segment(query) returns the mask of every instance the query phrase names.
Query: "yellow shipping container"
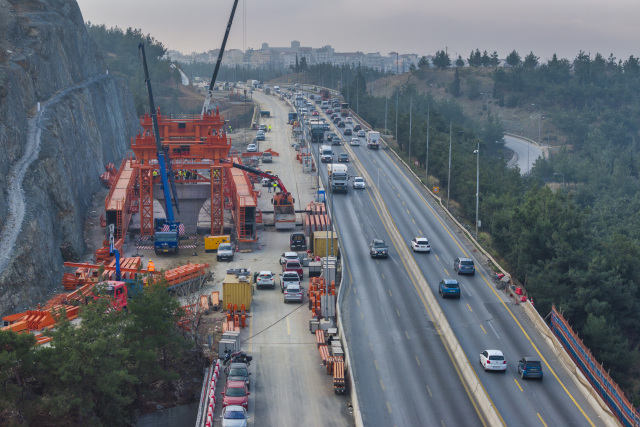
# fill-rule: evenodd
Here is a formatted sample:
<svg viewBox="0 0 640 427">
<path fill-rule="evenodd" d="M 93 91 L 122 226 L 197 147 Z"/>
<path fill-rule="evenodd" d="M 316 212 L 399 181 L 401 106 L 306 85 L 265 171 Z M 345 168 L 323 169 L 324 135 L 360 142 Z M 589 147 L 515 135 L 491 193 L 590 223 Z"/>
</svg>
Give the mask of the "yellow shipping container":
<svg viewBox="0 0 640 427">
<path fill-rule="evenodd" d="M 339 250 L 337 232 L 317 231 L 313 233 L 313 247 L 312 249 L 315 256 L 323 257 L 331 255 L 332 241 L 333 239 L 333 253 L 335 257 L 339 256 Z"/>
<path fill-rule="evenodd" d="M 205 252 L 209 253 L 210 252 L 215 252 L 218 248 L 221 243 L 230 243 L 230 235 L 220 235 L 218 236 L 205 236 L 204 240 Z"/>
<path fill-rule="evenodd" d="M 249 311 L 251 307 L 253 288 L 250 275 L 245 276 L 238 276 L 234 274 L 227 274 L 223 282 L 223 309 L 226 309 L 229 303 L 233 305 L 236 304 L 239 311 L 243 303 L 245 306 L 245 310 Z M 240 279 L 244 277 L 244 281 Z"/>
</svg>

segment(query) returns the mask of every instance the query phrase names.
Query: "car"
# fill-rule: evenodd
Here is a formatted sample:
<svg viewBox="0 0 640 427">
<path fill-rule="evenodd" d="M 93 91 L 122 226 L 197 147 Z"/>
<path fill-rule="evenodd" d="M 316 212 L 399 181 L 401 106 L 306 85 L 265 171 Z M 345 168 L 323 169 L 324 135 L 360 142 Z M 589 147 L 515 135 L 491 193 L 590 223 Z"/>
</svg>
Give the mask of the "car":
<svg viewBox="0 0 640 427">
<path fill-rule="evenodd" d="M 338 162 L 349 162 L 349 157 L 347 153 L 340 153 L 338 156 Z"/>
<path fill-rule="evenodd" d="M 271 163 L 273 162 L 273 158 L 272 153 L 267 151 L 262 153 L 262 162 L 265 163 Z"/>
<path fill-rule="evenodd" d="M 247 364 L 238 362 L 234 362 L 229 365 L 225 370 L 227 377 L 227 381 L 243 381 L 246 385 L 248 390 L 250 390 L 250 374 Z"/>
<path fill-rule="evenodd" d="M 234 255 L 234 251 L 232 245 L 229 243 L 221 243 L 218 248 L 217 251 L 217 261 L 226 260 L 230 263 L 233 259 Z"/>
<path fill-rule="evenodd" d="M 459 257 L 454 260 L 454 270 L 459 274 L 468 274 L 475 275 L 475 270 L 474 261 L 469 258 L 463 257 Z"/>
<path fill-rule="evenodd" d="M 365 189 L 365 182 L 363 177 L 357 176 L 353 178 L 353 188 L 356 189 Z"/>
<path fill-rule="evenodd" d="M 318 111 L 313 110 L 315 111 L 312 112 L 312 116 L 319 116 L 319 115 Z"/>
<path fill-rule="evenodd" d="M 326 110 L 326 114 L 330 115 L 334 113 L 334 110 L 330 108 L 329 108 Z"/>
<path fill-rule="evenodd" d="M 340 117 L 334 117 L 332 121 L 333 123 L 338 125 L 338 127 L 340 127 L 339 123 L 342 123 Z M 344 126 L 345 125 L 341 126 L 344 127 Z"/>
<path fill-rule="evenodd" d="M 344 128 L 346 125 L 344 121 L 340 120 L 338 123 L 337 127 L 342 128 Z"/>
<path fill-rule="evenodd" d="M 366 134 L 364 130 L 360 129 L 361 130 L 357 130 L 357 136 L 360 137 L 366 137 Z M 356 130 L 355 128 L 354 126 L 354 130 Z"/>
<path fill-rule="evenodd" d="M 300 284 L 289 284 L 284 291 L 284 302 L 286 303 L 292 301 L 296 301 L 302 303 L 304 299 L 303 288 Z"/>
<path fill-rule="evenodd" d="M 291 252 L 285 252 L 281 254 L 280 259 L 280 265 L 282 265 L 288 260 L 299 260 L 299 257 L 297 252 L 289 251 Z"/>
<path fill-rule="evenodd" d="M 247 147 L 247 152 L 257 152 L 257 145 L 252 143 L 249 143 Z"/>
<path fill-rule="evenodd" d="M 291 284 L 294 284 L 301 285 L 301 280 L 297 273 L 294 271 L 287 271 L 280 274 L 280 280 L 281 292 L 284 292 L 287 286 Z"/>
<path fill-rule="evenodd" d="M 480 363 L 485 371 L 493 370 L 498 371 L 502 371 L 506 372 L 507 363 L 501 350 L 484 350 L 479 356 Z"/>
<path fill-rule="evenodd" d="M 518 363 L 518 372 L 522 379 L 531 378 L 537 378 L 541 380 L 543 379 L 543 375 L 542 366 L 540 359 L 533 357 L 523 357 Z"/>
<path fill-rule="evenodd" d="M 335 119 L 335 118 L 340 116 L 339 113 L 335 112 L 333 113 L 332 113 L 330 117 L 332 120 Z"/>
<path fill-rule="evenodd" d="M 362 126 L 360 124 L 356 124 L 353 126 L 353 130 L 355 131 L 359 131 L 362 130 Z M 363 132 L 364 134 L 364 131 Z"/>
<path fill-rule="evenodd" d="M 268 131 L 266 130 L 268 129 L 266 124 L 260 124 L 258 128 L 260 130 L 264 132 Z"/>
<path fill-rule="evenodd" d="M 248 404 L 248 397 L 250 393 L 244 381 L 227 381 L 223 393 L 222 391 L 223 401 L 223 407 L 233 405 L 237 405 L 241 406 L 247 410 Z"/>
<path fill-rule="evenodd" d="M 285 262 L 282 266 L 282 270 L 283 272 L 288 271 L 295 271 L 299 276 L 301 280 L 303 277 L 303 268 L 302 264 L 299 259 L 293 260 L 289 259 L 285 261 Z"/>
<path fill-rule="evenodd" d="M 346 117 L 345 121 L 348 125 L 349 124 L 353 123 L 353 121 L 352 117 Z"/>
<path fill-rule="evenodd" d="M 295 232 L 290 234 L 290 249 L 293 250 L 307 251 L 307 244 L 306 235 L 302 232 Z"/>
<path fill-rule="evenodd" d="M 241 406 L 237 405 L 230 405 L 223 408 L 221 417 L 222 419 L 222 427 L 246 427 L 248 419 L 247 410 Z"/>
<path fill-rule="evenodd" d="M 258 131 L 256 135 L 256 140 L 259 141 L 264 141 L 265 139 L 265 133 L 262 131 Z"/>
<path fill-rule="evenodd" d="M 370 254 L 371 258 L 388 258 L 388 247 L 385 242 L 381 239 L 373 239 L 370 245 Z"/>
<path fill-rule="evenodd" d="M 261 183 L 263 187 L 268 187 L 273 184 L 273 180 L 269 178 L 265 177 L 263 179 L 262 177 Z"/>
<path fill-rule="evenodd" d="M 344 135 L 347 136 L 351 136 L 353 134 L 351 128 L 346 128 L 344 131 Z"/>
<path fill-rule="evenodd" d="M 328 142 L 332 142 L 334 138 L 337 138 L 337 136 L 334 132 L 330 132 L 326 134 L 326 139 Z"/>
<path fill-rule="evenodd" d="M 275 290 L 275 276 L 273 272 L 269 271 L 260 271 L 257 277 L 256 282 L 256 289 L 260 289 L 264 287 L 269 287 Z"/>
<path fill-rule="evenodd" d="M 451 279 L 443 279 L 439 284 L 438 291 L 443 298 L 450 297 L 454 297 L 460 299 L 460 286 L 457 280 Z"/>
<path fill-rule="evenodd" d="M 431 249 L 430 244 L 428 239 L 424 237 L 416 237 L 411 240 L 411 246 L 414 252 L 430 252 Z"/>
<path fill-rule="evenodd" d="M 351 146 L 358 146 L 360 145 L 360 141 L 359 138 L 351 138 L 350 143 Z M 346 132 L 345 133 L 346 135 Z"/>
<path fill-rule="evenodd" d="M 310 94 L 309 97 L 309 99 L 313 100 L 314 98 L 315 100 L 315 95 L 314 94 Z"/>
</svg>

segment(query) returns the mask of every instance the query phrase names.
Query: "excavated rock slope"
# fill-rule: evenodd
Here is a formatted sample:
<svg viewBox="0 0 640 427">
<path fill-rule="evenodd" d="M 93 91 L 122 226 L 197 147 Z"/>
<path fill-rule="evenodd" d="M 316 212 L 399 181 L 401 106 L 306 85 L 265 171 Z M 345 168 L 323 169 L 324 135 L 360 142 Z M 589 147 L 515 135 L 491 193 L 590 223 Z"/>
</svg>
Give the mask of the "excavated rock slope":
<svg viewBox="0 0 640 427">
<path fill-rule="evenodd" d="M 75 0 L 0 0 L 0 315 L 34 308 L 38 302 L 44 302 L 51 291 L 60 289 L 64 260 L 74 260 L 85 251 L 83 224 L 91 204 L 91 196 L 100 189 L 99 177 L 108 161 L 118 164 L 129 146 L 130 137 L 137 133 L 138 123 L 131 95 L 124 81 L 108 75 L 99 52 L 87 33 L 80 10 Z"/>
</svg>

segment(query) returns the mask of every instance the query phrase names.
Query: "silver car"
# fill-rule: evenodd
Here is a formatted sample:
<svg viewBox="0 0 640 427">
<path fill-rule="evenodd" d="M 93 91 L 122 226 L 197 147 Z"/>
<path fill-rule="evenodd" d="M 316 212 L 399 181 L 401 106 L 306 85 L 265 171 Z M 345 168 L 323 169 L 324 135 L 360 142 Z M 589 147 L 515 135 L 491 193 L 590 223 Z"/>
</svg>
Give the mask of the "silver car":
<svg viewBox="0 0 640 427">
<path fill-rule="evenodd" d="M 356 189 L 365 189 L 365 182 L 364 178 L 358 176 L 353 178 L 353 188 Z"/>
<path fill-rule="evenodd" d="M 284 302 L 286 303 L 291 301 L 298 302 L 302 303 L 304 296 L 303 291 L 303 287 L 298 284 L 291 284 L 286 287 L 284 294 Z"/>
</svg>

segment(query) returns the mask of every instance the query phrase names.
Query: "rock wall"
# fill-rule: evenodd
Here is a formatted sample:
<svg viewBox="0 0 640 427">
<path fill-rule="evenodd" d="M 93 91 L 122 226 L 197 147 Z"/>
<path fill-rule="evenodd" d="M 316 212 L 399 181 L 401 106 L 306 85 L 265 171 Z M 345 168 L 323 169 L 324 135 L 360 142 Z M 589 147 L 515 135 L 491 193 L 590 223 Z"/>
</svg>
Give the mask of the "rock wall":
<svg viewBox="0 0 640 427">
<path fill-rule="evenodd" d="M 77 259 L 86 250 L 83 233 L 93 194 L 100 190 L 99 176 L 107 162 L 119 163 L 129 146 L 130 138 L 138 132 L 138 120 L 127 84 L 121 79 L 109 76 L 97 48 L 87 34 L 80 10 L 75 0 L 0 0 L 0 118 L 0 315 L 34 308 L 38 302 L 44 302 L 52 290 L 61 290 L 62 265 L 65 260 Z"/>
</svg>

